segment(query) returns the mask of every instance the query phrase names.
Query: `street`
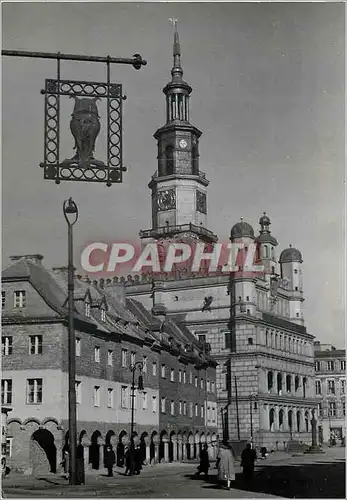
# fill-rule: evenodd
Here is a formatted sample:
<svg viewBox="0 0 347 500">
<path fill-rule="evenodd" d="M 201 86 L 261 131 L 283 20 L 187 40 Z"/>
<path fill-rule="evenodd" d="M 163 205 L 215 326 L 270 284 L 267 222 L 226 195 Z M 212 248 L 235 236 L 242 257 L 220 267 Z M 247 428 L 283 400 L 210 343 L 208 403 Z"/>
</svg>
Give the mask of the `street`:
<svg viewBox="0 0 347 500">
<path fill-rule="evenodd" d="M 263 498 L 275 496 L 285 498 L 345 498 L 345 448 L 338 447 L 334 448 L 326 448 L 324 454 L 292 456 L 280 452 L 269 456 L 266 460 L 257 461 L 254 485 L 244 485 L 242 481 L 241 468 L 237 464 L 236 473 L 236 480 L 230 491 L 220 489 L 216 480 L 216 470 L 212 463 L 210 480 L 206 482 L 203 478 L 195 477 L 197 463 L 184 463 L 160 464 L 153 467 L 144 467 L 140 476 L 125 477 L 123 472 L 117 471 L 113 478 L 94 473 L 86 475 L 86 485 L 69 487 L 67 480 L 55 475 L 37 478 L 12 473 L 3 480 L 3 498 L 28 497 L 86 497 L 95 496 L 106 497 L 205 498 L 218 497 L 233 498 Z"/>
</svg>

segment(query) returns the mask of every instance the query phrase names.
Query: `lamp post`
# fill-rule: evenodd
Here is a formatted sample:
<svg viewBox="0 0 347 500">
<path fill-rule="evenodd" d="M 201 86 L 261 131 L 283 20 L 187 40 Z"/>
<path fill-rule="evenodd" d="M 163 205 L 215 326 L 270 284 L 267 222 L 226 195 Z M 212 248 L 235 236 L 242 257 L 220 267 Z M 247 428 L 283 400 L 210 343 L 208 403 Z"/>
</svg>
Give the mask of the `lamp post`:
<svg viewBox="0 0 347 500">
<path fill-rule="evenodd" d="M 253 442 L 253 402 L 256 396 L 256 395 L 252 393 L 250 396 L 250 423 L 251 439 L 252 444 Z"/>
<path fill-rule="evenodd" d="M 76 403 L 75 380 L 75 346 L 74 323 L 74 278 L 73 255 L 73 225 L 77 222 L 78 216 L 78 207 L 71 197 L 63 203 L 63 210 L 64 216 L 68 225 L 68 375 L 69 379 L 68 398 L 69 436 L 70 465 L 69 478 L 70 485 L 77 485 L 76 462 L 76 429 L 77 425 L 76 420 Z"/>
<path fill-rule="evenodd" d="M 142 391 L 144 390 L 142 372 L 143 366 L 142 362 L 136 362 L 135 364 L 130 367 L 132 374 L 131 398 L 131 427 L 130 440 L 132 440 L 134 431 L 134 410 L 135 388 L 135 373 L 138 368 L 140 373 L 139 375 L 138 382 L 138 390 Z"/>
<path fill-rule="evenodd" d="M 239 416 L 238 397 L 237 376 L 234 376 L 235 388 L 235 392 L 236 410 L 237 428 L 238 441 L 240 441 L 240 431 Z"/>
</svg>

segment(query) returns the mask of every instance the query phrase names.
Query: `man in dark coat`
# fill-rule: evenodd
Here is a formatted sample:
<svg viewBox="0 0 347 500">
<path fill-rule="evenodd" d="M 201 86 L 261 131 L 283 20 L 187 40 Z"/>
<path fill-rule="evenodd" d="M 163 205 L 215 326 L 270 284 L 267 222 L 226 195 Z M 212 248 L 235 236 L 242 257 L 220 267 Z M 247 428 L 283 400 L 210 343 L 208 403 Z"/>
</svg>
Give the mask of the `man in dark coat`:
<svg viewBox="0 0 347 500">
<path fill-rule="evenodd" d="M 115 453 L 112 446 L 110 445 L 109 444 L 106 448 L 105 455 L 105 467 L 107 468 L 108 472 L 108 477 L 113 477 L 113 467 L 115 463 Z"/>
<path fill-rule="evenodd" d="M 142 452 L 140 446 L 136 446 L 134 454 L 134 472 L 136 475 L 140 475 L 140 471 L 142 470 Z"/>
<path fill-rule="evenodd" d="M 205 443 L 202 450 L 201 449 L 200 458 L 200 463 L 198 467 L 198 471 L 197 471 L 196 475 L 200 475 L 201 473 L 205 474 L 205 477 L 207 480 L 208 476 L 208 471 L 210 466 L 209 459 L 208 451 L 208 447 Z"/>
<path fill-rule="evenodd" d="M 133 475 L 135 471 L 135 449 L 134 444 L 135 443 L 131 442 L 129 447 L 126 452 L 125 457 L 125 462 L 126 466 L 125 475 Z"/>
<path fill-rule="evenodd" d="M 252 449 L 251 443 L 247 443 L 247 444 L 246 448 L 242 451 L 241 456 L 241 465 L 243 468 L 243 476 L 246 483 L 250 482 L 253 480 L 254 470 L 254 463 L 256 459 L 256 453 L 254 449 Z"/>
</svg>

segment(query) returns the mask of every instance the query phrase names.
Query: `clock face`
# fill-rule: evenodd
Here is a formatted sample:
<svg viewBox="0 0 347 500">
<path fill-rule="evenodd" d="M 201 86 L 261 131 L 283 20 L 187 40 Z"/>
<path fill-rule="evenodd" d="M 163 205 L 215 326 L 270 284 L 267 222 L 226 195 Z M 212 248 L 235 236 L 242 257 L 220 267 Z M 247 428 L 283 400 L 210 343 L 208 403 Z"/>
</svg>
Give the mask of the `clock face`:
<svg viewBox="0 0 347 500">
<path fill-rule="evenodd" d="M 158 194 L 158 210 L 161 211 L 169 210 L 177 208 L 176 207 L 175 203 L 176 201 L 175 192 L 174 188 L 169 190 L 161 191 Z"/>
<path fill-rule="evenodd" d="M 188 144 L 183 138 L 179 143 L 179 144 L 181 148 L 185 148 L 189 145 Z"/>
</svg>

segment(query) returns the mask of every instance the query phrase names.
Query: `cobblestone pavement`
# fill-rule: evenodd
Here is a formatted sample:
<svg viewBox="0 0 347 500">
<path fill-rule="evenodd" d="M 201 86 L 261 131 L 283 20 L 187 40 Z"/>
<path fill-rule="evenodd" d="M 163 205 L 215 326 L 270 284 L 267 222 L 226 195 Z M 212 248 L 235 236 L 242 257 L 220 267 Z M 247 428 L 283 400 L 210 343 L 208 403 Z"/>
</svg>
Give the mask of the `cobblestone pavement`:
<svg viewBox="0 0 347 500">
<path fill-rule="evenodd" d="M 253 484 L 243 484 L 240 466 L 236 467 L 236 480 L 231 490 L 220 489 L 216 483 L 216 470 L 211 467 L 211 476 L 209 481 L 194 476 L 197 463 L 160 464 L 153 467 L 144 467 L 140 476 L 127 477 L 118 469 L 112 479 L 102 474 L 93 473 L 86 476 L 86 484 L 82 486 L 70 487 L 65 479 L 55 475 L 37 478 L 12 473 L 3 480 L 3 498 L 46 497 L 115 497 L 144 498 L 148 497 L 163 498 L 267 498 L 275 497 L 286 498 L 345 498 L 345 448 L 330 448 L 324 454 L 292 456 L 282 453 L 276 453 L 263 460 L 257 461 L 256 474 Z"/>
</svg>

